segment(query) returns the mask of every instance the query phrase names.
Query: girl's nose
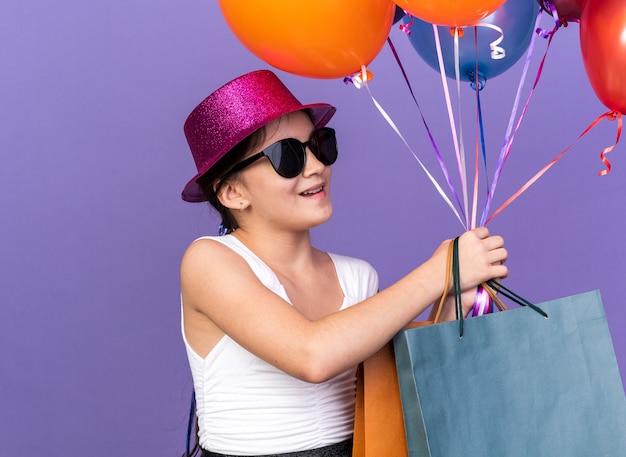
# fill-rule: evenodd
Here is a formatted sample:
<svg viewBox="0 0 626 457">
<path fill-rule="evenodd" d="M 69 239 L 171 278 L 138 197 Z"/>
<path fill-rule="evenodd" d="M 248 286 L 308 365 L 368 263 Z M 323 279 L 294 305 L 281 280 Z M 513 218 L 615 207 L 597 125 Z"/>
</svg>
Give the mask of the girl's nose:
<svg viewBox="0 0 626 457">
<path fill-rule="evenodd" d="M 310 148 L 307 145 L 306 152 L 306 156 L 305 165 L 303 171 L 303 176 L 307 176 L 320 173 L 324 170 L 325 166 L 312 152 Z"/>
</svg>

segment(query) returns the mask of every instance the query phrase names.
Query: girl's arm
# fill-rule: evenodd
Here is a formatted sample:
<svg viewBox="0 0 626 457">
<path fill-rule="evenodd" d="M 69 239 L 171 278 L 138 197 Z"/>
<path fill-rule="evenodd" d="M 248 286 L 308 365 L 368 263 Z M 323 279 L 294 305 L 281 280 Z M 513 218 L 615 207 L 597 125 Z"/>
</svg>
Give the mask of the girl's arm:
<svg viewBox="0 0 626 457">
<path fill-rule="evenodd" d="M 444 242 L 427 261 L 394 284 L 376 295 L 347 309 L 336 312 L 316 321 L 309 321 L 284 300 L 264 286 L 241 257 L 229 248 L 215 241 L 203 240 L 192 245 L 184 255 L 181 267 L 181 284 L 187 319 L 187 308 L 198 316 L 204 316 L 220 331 L 227 334 L 247 350 L 294 377 L 311 382 L 323 382 L 356 365 L 374 353 L 390 340 L 400 330 L 442 295 L 444 284 L 448 243 Z M 459 252 L 462 290 L 467 290 L 489 279 L 507 276 L 507 268 L 501 264 L 507 257 L 502 238 L 490 235 L 485 227 L 464 233 L 459 240 Z"/>
</svg>

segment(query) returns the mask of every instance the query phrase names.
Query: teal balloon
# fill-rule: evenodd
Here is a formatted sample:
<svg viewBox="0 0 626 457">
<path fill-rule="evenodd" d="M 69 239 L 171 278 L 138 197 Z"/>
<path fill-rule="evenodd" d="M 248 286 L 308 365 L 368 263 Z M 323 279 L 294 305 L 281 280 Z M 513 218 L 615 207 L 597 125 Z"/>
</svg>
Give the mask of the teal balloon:
<svg viewBox="0 0 626 457">
<path fill-rule="evenodd" d="M 502 34 L 490 28 L 481 26 L 475 27 L 471 26 L 462 28 L 464 33 L 459 39 L 459 57 L 460 79 L 474 83 L 475 79 L 476 62 L 478 62 L 479 79 L 482 87 L 485 81 L 501 74 L 513 66 L 527 52 L 534 30 L 535 22 L 540 9 L 537 1 L 523 0 L 506 0 L 503 5 L 480 22 L 493 24 L 503 30 L 503 40 L 497 45 L 505 50 L 505 56 L 500 59 L 493 59 L 490 44 L 499 38 Z M 408 37 L 412 45 L 422 59 L 436 71 L 440 71 L 432 24 L 407 15 L 402 20 L 407 25 L 413 20 Z M 446 75 L 455 80 L 454 37 L 450 32 L 450 28 L 439 26 L 438 30 Z"/>
</svg>

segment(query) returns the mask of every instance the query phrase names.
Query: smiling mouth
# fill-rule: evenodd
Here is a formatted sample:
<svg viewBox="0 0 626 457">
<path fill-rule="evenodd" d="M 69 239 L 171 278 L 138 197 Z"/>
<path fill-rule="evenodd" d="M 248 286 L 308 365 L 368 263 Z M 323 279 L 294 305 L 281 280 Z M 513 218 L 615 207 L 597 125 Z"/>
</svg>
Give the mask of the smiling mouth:
<svg viewBox="0 0 626 457">
<path fill-rule="evenodd" d="M 321 186 L 320 187 L 306 191 L 301 193 L 301 195 L 306 196 L 313 195 L 317 194 L 323 190 L 324 188 L 325 187 Z"/>
</svg>

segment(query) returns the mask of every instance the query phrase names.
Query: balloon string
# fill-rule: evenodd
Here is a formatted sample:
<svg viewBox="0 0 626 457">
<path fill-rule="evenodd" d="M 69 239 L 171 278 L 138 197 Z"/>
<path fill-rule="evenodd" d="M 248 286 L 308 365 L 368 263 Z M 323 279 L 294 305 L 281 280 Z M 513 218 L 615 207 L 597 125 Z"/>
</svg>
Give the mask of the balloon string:
<svg viewBox="0 0 626 457">
<path fill-rule="evenodd" d="M 479 121 L 480 143 L 482 151 L 483 163 L 485 171 L 485 177 L 486 181 L 487 189 L 489 188 L 489 181 L 487 173 L 487 168 L 486 147 L 484 135 L 484 126 L 480 96 L 480 90 L 477 90 L 476 93 L 477 103 L 478 119 Z M 478 84 L 478 78 L 476 78 L 476 84 Z"/>
<path fill-rule="evenodd" d="M 482 145 L 483 159 L 483 163 L 485 170 L 485 176 L 487 176 L 487 168 L 486 151 L 484 139 L 484 127 L 482 119 L 482 112 L 480 98 L 479 73 L 478 66 L 478 31 L 475 26 L 474 33 L 475 54 L 476 52 L 474 75 L 474 87 L 476 94 L 476 130 L 475 160 L 474 179 L 474 187 L 472 213 L 472 224 L 471 228 L 475 228 L 476 224 L 478 192 L 479 158 L 479 146 Z M 493 305 L 489 296 L 483 288 L 479 286 L 476 291 L 473 307 L 472 316 L 481 316 L 488 313 L 493 312 Z"/>
<path fill-rule="evenodd" d="M 491 221 L 496 216 L 533 184 L 550 168 L 570 150 L 574 144 L 587 134 L 604 119 L 615 120 L 617 117 L 618 121 L 618 126 L 615 144 L 603 150 L 600 157 L 604 159 L 604 155 L 612 150 L 617 144 L 620 138 L 622 127 L 622 114 L 615 111 L 610 111 L 601 115 L 595 120 L 579 135 L 577 139 L 561 152 L 538 172 L 525 184 L 519 189 L 503 204 L 490 216 L 487 222 Z M 609 169 L 599 173 L 602 175 L 608 173 L 610 167 L 609 165 Z"/>
<path fill-rule="evenodd" d="M 485 83 L 480 81 L 481 76 L 479 72 L 478 45 L 478 29 L 474 26 L 475 64 L 472 86 L 476 92 L 476 131 L 475 157 L 474 180 L 474 187 L 472 211 L 472 223 L 471 228 L 475 228 L 476 224 L 478 197 L 479 169 L 480 158 L 479 147 L 482 147 L 483 164 L 487 183 L 487 190 L 489 187 L 487 168 L 486 147 L 484 137 L 484 128 L 480 96 L 480 92 Z M 472 312 L 472 316 L 481 316 L 494 311 L 494 305 L 485 289 L 479 286 L 476 291 Z"/>
<path fill-rule="evenodd" d="M 474 170 L 473 190 L 472 209 L 472 216 L 470 228 L 476 228 L 476 220 L 478 193 L 478 185 L 479 163 L 479 146 L 480 148 L 479 139 L 480 131 L 481 127 L 480 116 L 480 110 L 479 105 L 477 105 L 476 122 L 476 134 Z M 479 99 L 478 92 L 477 90 L 477 104 Z"/>
<path fill-rule="evenodd" d="M 478 65 L 478 36 L 476 26 L 474 32 L 475 58 L 475 65 L 473 77 L 471 85 L 476 90 L 476 105 L 477 109 L 476 114 L 477 120 L 476 133 L 474 183 L 472 211 L 472 219 L 471 228 L 476 228 L 477 204 L 478 198 L 479 162 L 479 147 L 482 148 L 483 165 L 487 182 L 487 190 L 489 187 L 489 182 L 487 176 L 487 166 L 486 147 L 484 137 L 484 129 L 482 111 L 480 97 L 480 92 L 483 86 L 480 80 L 480 75 Z"/>
<path fill-rule="evenodd" d="M 449 91 L 447 83 L 445 70 L 443 62 L 443 58 L 437 25 L 433 24 L 433 29 L 437 52 L 441 78 L 445 97 L 451 131 L 453 138 L 453 144 L 454 144 L 461 183 L 463 198 L 465 205 L 460 209 L 466 220 L 464 226 L 468 227 L 467 202 L 467 186 L 464 177 L 464 173 L 461 167 L 461 160 L 454 116 L 452 109 Z"/>
<path fill-rule="evenodd" d="M 457 102 L 459 126 L 459 142 L 461 163 L 460 164 L 460 170 L 462 170 L 461 182 L 463 183 L 464 206 L 466 214 L 466 226 L 470 227 L 468 204 L 467 177 L 467 173 L 466 158 L 463 137 L 463 124 L 461 91 L 460 78 L 460 59 L 459 46 L 460 28 L 456 27 L 454 30 L 454 50 L 455 76 L 457 91 Z"/>
<path fill-rule="evenodd" d="M 476 107 L 478 118 L 478 124 L 480 136 L 480 144 L 482 148 L 483 158 L 483 166 L 485 170 L 485 174 L 486 188 L 489 192 L 489 179 L 487 167 L 487 154 L 485 144 L 485 129 L 483 123 L 483 116 L 482 105 L 480 101 L 480 91 L 476 90 Z M 473 217 L 474 221 L 474 227 L 476 227 L 476 222 L 477 204 L 475 201 L 474 206 L 474 213 Z M 476 191 L 475 197 L 476 201 L 479 198 Z M 478 170 L 478 163 L 475 168 Z M 478 141 L 478 138 L 475 140 Z"/>
<path fill-rule="evenodd" d="M 511 149 L 515 135 L 520 126 L 540 78 L 545 61 L 549 50 L 553 35 L 548 36 L 548 43 L 539 67 L 535 80 L 514 130 L 513 126 L 519 105 L 521 95 L 527 76 L 536 40 L 537 34 L 533 34 L 528 49 L 525 62 L 516 94 L 507 129 L 494 174 L 493 180 L 487 194 L 480 225 L 485 225 L 487 222 L 487 218 L 503 168 Z M 539 11 L 535 23 L 535 29 L 537 29 L 543 12 Z"/>
<path fill-rule="evenodd" d="M 443 199 L 453 212 L 462 225 L 464 224 L 463 220 L 454 206 L 437 181 L 422 162 L 401 133 L 398 127 L 380 104 L 374 97 L 370 89 L 366 78 L 362 80 L 360 75 L 366 73 L 364 67 L 363 68 L 362 72 L 350 78 L 344 79 L 344 82 L 356 82 L 355 87 L 360 88 L 365 87 L 372 101 L 383 117 L 392 128 L 413 156 Z"/>
<path fill-rule="evenodd" d="M 453 184 L 449 173 L 442 156 L 436 143 L 419 104 L 413 90 L 408 77 L 397 52 L 390 38 L 388 36 L 387 42 L 391 50 L 400 69 L 410 93 L 416 105 L 436 156 L 444 176 L 451 191 L 460 209 L 462 206 L 459 197 Z M 409 29 L 406 33 L 410 33 Z M 414 21 L 411 18 L 411 23 Z"/>
</svg>

